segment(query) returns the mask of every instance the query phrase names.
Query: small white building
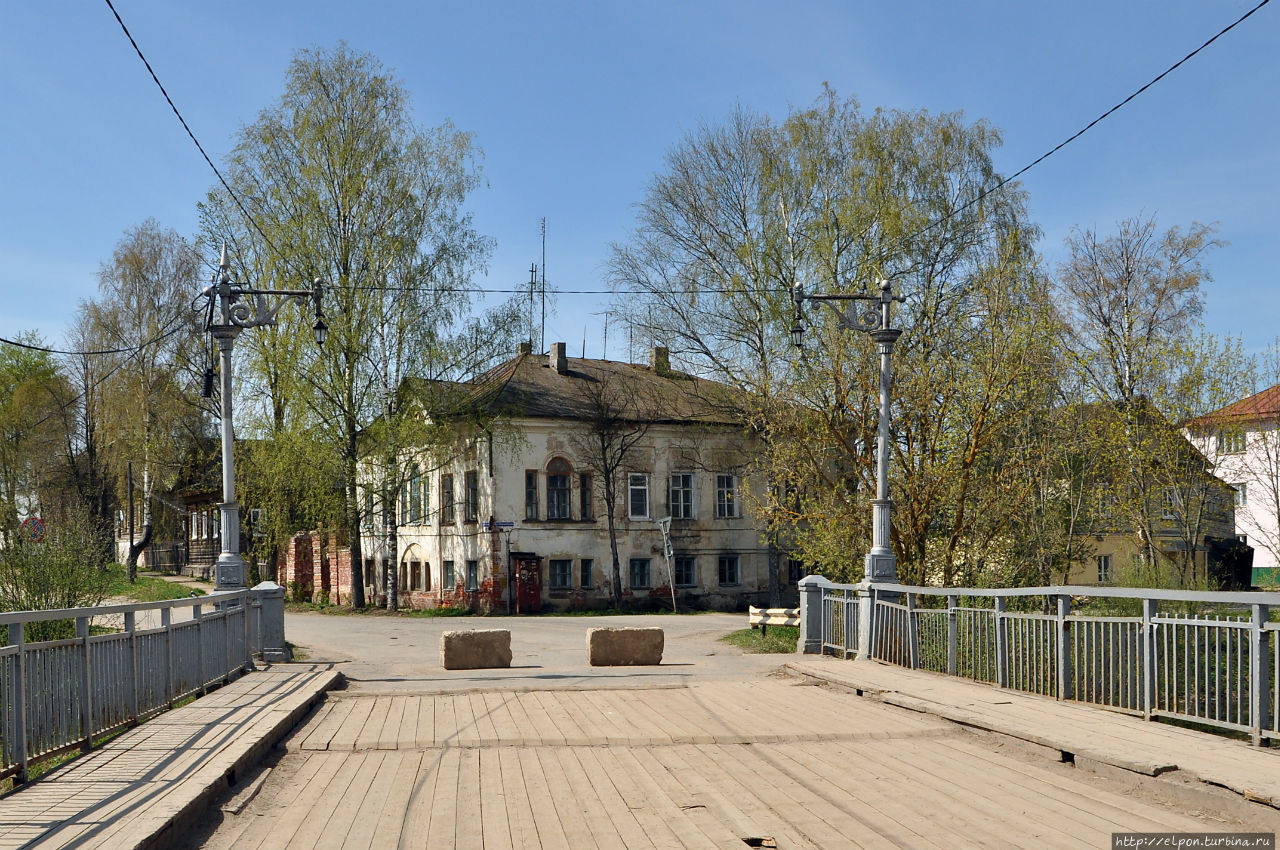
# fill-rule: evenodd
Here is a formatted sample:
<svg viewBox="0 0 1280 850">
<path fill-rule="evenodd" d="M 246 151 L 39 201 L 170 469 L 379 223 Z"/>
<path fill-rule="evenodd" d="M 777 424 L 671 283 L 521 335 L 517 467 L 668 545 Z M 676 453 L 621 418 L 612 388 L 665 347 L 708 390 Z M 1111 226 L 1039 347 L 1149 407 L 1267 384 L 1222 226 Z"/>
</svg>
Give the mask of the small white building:
<svg viewBox="0 0 1280 850">
<path fill-rule="evenodd" d="M 555 343 L 549 355 L 532 355 L 524 345 L 518 355 L 466 385 L 469 403 L 479 414 L 445 458 L 415 457 L 399 494 L 396 558 L 401 604 L 420 608 L 451 605 L 498 612 L 603 607 L 611 603 L 612 559 L 605 482 L 612 472 L 616 499 L 613 512 L 623 603 L 669 607 L 673 584 L 680 606 L 734 608 L 763 603 L 769 587 L 769 552 L 763 541 L 763 526 L 749 510 L 747 473 L 755 439 L 742 424 L 743 397 L 731 388 L 671 370 L 666 349 L 654 348 L 649 365 L 566 357 L 564 343 Z M 375 556 L 384 546 L 379 519 L 361 529 L 367 576 L 375 575 Z M 668 551 L 659 520 L 670 516 Z"/>
<path fill-rule="evenodd" d="M 1234 488 L 1236 505 L 1235 530 L 1253 549 L 1253 585 L 1265 587 L 1280 584 L 1280 426 L 1280 384 L 1188 423 L 1188 437 L 1214 465 L 1214 473 Z"/>
</svg>

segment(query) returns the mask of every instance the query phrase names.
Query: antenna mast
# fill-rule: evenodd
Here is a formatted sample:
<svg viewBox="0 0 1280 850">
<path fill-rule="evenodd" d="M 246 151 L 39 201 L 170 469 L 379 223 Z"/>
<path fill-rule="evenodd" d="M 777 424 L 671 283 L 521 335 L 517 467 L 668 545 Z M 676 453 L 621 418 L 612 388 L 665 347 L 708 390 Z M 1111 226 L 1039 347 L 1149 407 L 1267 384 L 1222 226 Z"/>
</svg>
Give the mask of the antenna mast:
<svg viewBox="0 0 1280 850">
<path fill-rule="evenodd" d="M 546 245 L 547 223 L 546 216 L 541 218 L 540 224 L 542 244 L 541 297 L 541 319 L 540 342 L 540 349 L 545 352 L 546 288 Z"/>
<path fill-rule="evenodd" d="M 537 266 L 531 262 L 529 286 L 529 343 L 532 351 L 535 333 L 534 316 L 534 298 L 537 274 Z"/>
</svg>

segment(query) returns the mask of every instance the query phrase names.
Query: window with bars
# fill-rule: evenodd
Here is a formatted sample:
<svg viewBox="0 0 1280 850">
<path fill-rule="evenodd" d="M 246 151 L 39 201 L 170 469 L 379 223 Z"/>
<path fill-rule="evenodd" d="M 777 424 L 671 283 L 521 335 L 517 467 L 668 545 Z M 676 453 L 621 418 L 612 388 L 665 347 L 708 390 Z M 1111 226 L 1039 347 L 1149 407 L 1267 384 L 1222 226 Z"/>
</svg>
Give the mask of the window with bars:
<svg viewBox="0 0 1280 850">
<path fill-rule="evenodd" d="M 671 473 L 669 485 L 669 514 L 674 519 L 695 519 L 694 479 L 693 474 L 685 472 Z"/>
</svg>

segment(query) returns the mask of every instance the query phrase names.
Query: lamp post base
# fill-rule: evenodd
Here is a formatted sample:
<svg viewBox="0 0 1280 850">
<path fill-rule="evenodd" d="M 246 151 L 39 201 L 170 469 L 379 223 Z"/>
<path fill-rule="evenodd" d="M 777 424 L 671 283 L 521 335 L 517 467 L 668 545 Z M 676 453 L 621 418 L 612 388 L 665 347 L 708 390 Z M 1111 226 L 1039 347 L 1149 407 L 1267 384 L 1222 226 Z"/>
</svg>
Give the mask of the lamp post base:
<svg viewBox="0 0 1280 850">
<path fill-rule="evenodd" d="M 239 554 L 228 552 L 221 552 L 215 564 L 215 590 L 220 591 L 245 589 L 246 568 L 244 560 Z"/>
</svg>

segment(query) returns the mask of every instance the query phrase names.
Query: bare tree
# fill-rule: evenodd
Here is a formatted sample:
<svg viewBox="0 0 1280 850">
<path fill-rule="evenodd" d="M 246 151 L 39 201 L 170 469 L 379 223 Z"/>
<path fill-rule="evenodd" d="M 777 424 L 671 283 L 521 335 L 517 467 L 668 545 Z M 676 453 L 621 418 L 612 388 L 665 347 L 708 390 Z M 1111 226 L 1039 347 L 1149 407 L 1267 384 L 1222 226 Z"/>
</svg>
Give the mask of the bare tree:
<svg viewBox="0 0 1280 850">
<path fill-rule="evenodd" d="M 616 373 L 599 370 L 584 374 L 579 386 L 580 408 L 575 412 L 583 424 L 570 439 L 575 452 L 589 466 L 595 470 L 606 508 L 611 558 L 611 594 L 614 607 L 620 607 L 622 598 L 621 565 L 618 550 L 617 510 L 619 494 L 626 485 L 621 479 L 626 469 L 637 460 L 637 449 L 645 441 L 653 422 L 653 410 L 645 394 L 637 392 L 637 387 Z"/>
</svg>

